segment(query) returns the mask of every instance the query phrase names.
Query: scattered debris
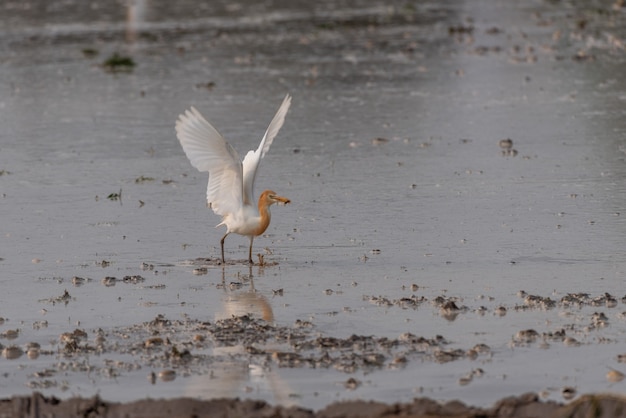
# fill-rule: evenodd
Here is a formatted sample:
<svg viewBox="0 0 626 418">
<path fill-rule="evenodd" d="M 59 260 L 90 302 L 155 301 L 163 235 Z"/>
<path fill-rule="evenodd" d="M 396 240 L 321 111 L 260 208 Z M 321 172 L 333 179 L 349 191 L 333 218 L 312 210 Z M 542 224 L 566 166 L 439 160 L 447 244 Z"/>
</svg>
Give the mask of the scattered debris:
<svg viewBox="0 0 626 418">
<path fill-rule="evenodd" d="M 134 68 L 136 64 L 133 59 L 127 56 L 123 56 L 115 52 L 112 56 L 107 59 L 102 63 L 102 67 L 108 72 L 113 73 L 127 72 L 131 72 Z"/>
</svg>

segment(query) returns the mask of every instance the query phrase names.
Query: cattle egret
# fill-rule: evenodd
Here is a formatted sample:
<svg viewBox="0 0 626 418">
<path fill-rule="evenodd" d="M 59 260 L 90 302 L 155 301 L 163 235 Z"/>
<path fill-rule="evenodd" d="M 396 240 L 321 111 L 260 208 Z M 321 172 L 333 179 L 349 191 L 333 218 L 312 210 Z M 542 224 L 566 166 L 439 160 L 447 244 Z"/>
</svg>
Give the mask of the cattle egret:
<svg viewBox="0 0 626 418">
<path fill-rule="evenodd" d="M 274 139 L 282 126 L 291 103 L 291 96 L 287 94 L 276 114 L 269 125 L 257 149 L 249 151 L 242 162 L 237 152 L 207 120 L 193 107 L 180 116 L 176 123 L 177 136 L 192 166 L 202 172 L 208 172 L 207 201 L 209 207 L 218 215 L 222 216 L 222 222 L 216 226 L 226 225 L 227 230 L 221 241 L 221 257 L 224 264 L 224 241 L 230 233 L 248 236 L 250 240 L 248 262 L 253 265 L 252 250 L 254 237 L 261 235 L 267 228 L 270 222 L 270 206 L 275 203 L 282 204 L 290 204 L 290 199 L 277 195 L 273 190 L 266 190 L 262 192 L 257 205 L 254 198 L 254 182 L 260 162 L 269 149 Z"/>
</svg>

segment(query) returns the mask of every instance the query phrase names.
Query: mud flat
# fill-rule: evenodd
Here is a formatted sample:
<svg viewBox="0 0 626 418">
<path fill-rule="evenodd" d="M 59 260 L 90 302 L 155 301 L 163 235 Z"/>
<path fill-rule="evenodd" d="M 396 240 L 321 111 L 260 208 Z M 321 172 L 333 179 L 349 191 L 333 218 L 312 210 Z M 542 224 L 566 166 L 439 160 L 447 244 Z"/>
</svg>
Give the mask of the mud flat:
<svg viewBox="0 0 626 418">
<path fill-rule="evenodd" d="M 54 416 L 68 417 L 139 418 L 149 417 L 154 418 L 179 417 L 210 418 L 251 418 L 255 417 L 298 418 L 382 418 L 386 417 L 425 418 L 572 418 L 617 418 L 626 416 L 626 398 L 609 395 L 587 395 L 568 405 L 564 405 L 553 402 L 542 402 L 533 394 L 507 398 L 497 402 L 491 409 L 474 408 L 457 401 L 441 403 L 425 398 L 419 398 L 410 403 L 387 404 L 369 401 L 351 401 L 332 404 L 317 412 L 301 408 L 272 406 L 262 401 L 223 399 L 207 401 L 185 398 L 166 400 L 143 400 L 126 403 L 106 402 L 97 397 L 88 399 L 74 398 L 62 401 L 52 397 L 44 397 L 39 393 L 35 393 L 31 396 L 15 397 L 0 401 L 0 417 L 20 417 L 39 418 Z"/>
<path fill-rule="evenodd" d="M 271 1 L 251 7 L 229 1 L 131 1 L 84 6 L 84 2 L 34 0 L 0 3 L 0 287 L 0 393 L 11 413 L 35 416 L 56 407 L 84 415 L 151 408 L 168 415 L 200 415 L 200 404 L 224 409 L 223 415 L 369 414 L 523 416 L 577 413 L 618 414 L 621 398 L 584 395 L 625 392 L 626 175 L 626 7 L 623 1 L 419 1 L 393 5 L 375 0 Z M 289 91 L 294 104 L 260 171 L 257 184 L 291 198 L 293 205 L 273 211 L 271 228 L 254 242 L 259 262 L 252 267 L 240 262 L 247 252 L 245 239 L 229 238 L 225 266 L 216 262 L 222 230 L 212 228 L 220 221 L 206 208 L 206 175 L 193 170 L 174 135 L 174 121 L 190 105 L 199 109 L 238 150 L 255 148 L 277 104 Z"/>
</svg>

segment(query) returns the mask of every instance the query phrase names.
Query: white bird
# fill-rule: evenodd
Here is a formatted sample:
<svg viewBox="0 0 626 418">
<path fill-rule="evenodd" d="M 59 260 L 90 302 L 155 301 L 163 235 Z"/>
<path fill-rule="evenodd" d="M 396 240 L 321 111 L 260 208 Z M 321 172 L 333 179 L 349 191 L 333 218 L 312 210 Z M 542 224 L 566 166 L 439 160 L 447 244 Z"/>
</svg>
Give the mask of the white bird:
<svg viewBox="0 0 626 418">
<path fill-rule="evenodd" d="M 248 262 L 252 265 L 252 249 L 254 237 L 262 234 L 269 226 L 271 214 L 269 208 L 273 203 L 288 204 L 291 200 L 277 195 L 274 191 L 266 190 L 262 193 L 256 205 L 253 191 L 255 178 L 261 160 L 267 152 L 283 124 L 291 102 L 291 96 L 287 94 L 276 114 L 269 125 L 257 149 L 248 152 L 242 162 L 237 152 L 207 120 L 193 107 L 178 118 L 176 125 L 177 136 L 185 153 L 193 166 L 201 172 L 205 171 L 210 174 L 207 189 L 207 204 L 218 215 L 222 215 L 222 222 L 215 227 L 225 225 L 227 230 L 221 241 L 221 249 L 222 263 L 224 263 L 224 240 L 231 233 L 248 236 L 250 240 Z"/>
</svg>

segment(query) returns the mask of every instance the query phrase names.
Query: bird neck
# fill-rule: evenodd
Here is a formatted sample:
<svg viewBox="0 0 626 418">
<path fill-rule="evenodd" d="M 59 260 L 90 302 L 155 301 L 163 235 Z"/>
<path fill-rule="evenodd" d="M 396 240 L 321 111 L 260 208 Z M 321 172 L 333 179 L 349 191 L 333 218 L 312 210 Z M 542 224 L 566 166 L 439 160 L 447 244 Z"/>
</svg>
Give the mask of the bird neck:
<svg viewBox="0 0 626 418">
<path fill-rule="evenodd" d="M 270 209 L 269 210 L 270 205 L 265 197 L 266 196 L 261 196 L 258 203 L 258 208 L 260 216 L 260 224 L 256 235 L 260 235 L 266 230 L 270 223 L 271 216 Z"/>
</svg>

